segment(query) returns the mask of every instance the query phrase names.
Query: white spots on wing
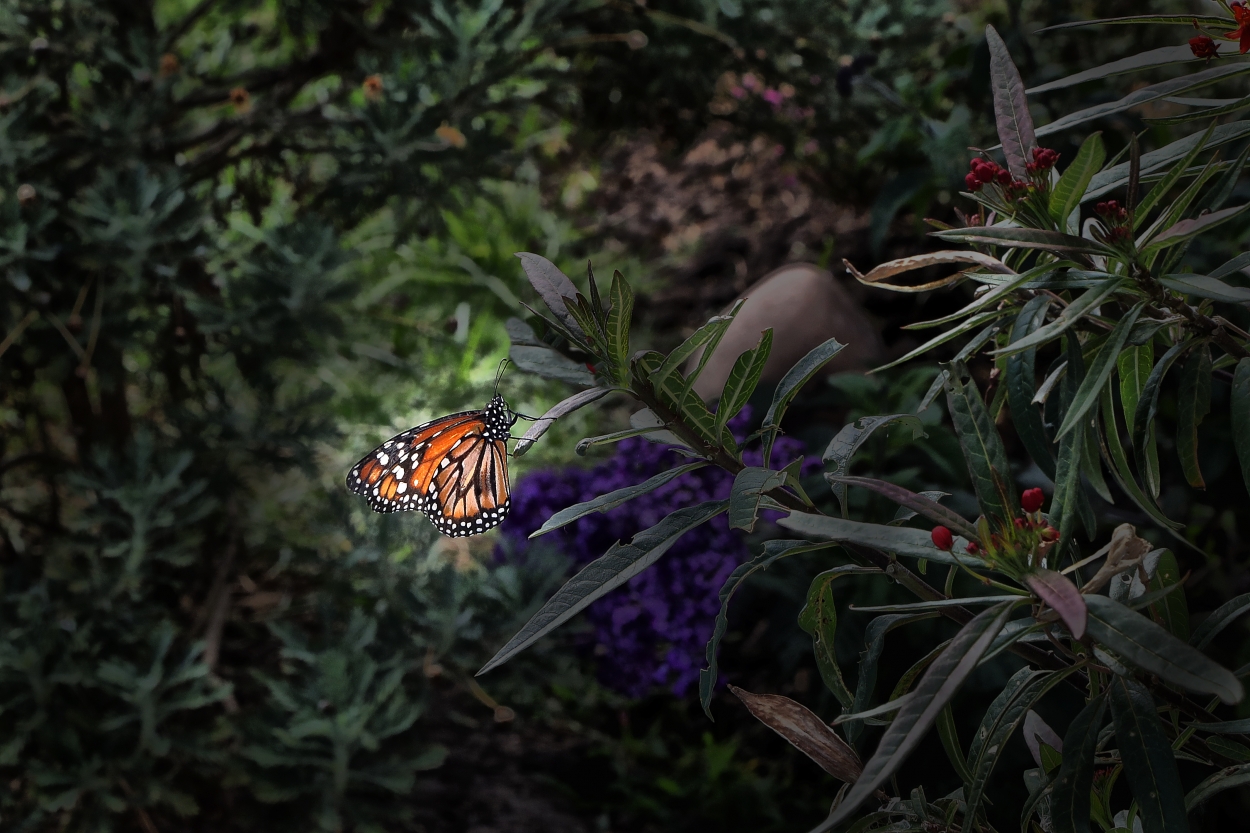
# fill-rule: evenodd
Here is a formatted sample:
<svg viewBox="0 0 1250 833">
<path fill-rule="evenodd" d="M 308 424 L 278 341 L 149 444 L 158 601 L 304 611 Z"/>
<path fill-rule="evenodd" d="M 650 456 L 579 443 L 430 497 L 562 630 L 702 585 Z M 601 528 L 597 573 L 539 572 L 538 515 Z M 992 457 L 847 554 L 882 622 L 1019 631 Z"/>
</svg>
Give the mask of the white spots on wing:
<svg viewBox="0 0 1250 833">
<path fill-rule="evenodd" d="M 380 453 L 377 458 L 377 461 L 381 466 L 385 466 L 389 464 L 389 456 L 385 453 Z"/>
<path fill-rule="evenodd" d="M 397 465 L 390 471 L 396 478 L 403 478 L 404 474 L 404 470 L 402 466 Z"/>
<path fill-rule="evenodd" d="M 407 483 L 400 481 L 397 486 L 397 494 L 404 494 L 407 490 Z"/>
</svg>

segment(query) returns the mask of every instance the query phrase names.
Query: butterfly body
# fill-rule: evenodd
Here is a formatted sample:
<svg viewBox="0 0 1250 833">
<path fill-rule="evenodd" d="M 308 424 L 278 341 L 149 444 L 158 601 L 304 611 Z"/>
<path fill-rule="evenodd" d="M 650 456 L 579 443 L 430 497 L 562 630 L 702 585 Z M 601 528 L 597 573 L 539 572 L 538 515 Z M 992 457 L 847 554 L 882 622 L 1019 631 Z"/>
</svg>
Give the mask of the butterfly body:
<svg viewBox="0 0 1250 833">
<path fill-rule="evenodd" d="M 421 510 L 444 535 L 460 537 L 481 533 L 501 523 L 510 508 L 506 459 L 511 426 L 518 420 L 500 395 L 495 395 L 484 409 L 447 415 L 394 436 L 361 459 L 350 471 L 345 482 L 350 491 L 367 497 L 371 510 L 382 513 L 409 510 Z"/>
</svg>

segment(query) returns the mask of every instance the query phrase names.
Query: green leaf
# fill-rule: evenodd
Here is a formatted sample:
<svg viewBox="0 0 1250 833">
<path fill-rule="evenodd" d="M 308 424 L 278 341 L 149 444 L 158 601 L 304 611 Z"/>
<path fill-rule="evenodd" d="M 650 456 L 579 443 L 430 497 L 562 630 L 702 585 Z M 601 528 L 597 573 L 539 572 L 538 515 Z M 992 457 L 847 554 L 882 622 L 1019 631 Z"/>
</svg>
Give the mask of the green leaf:
<svg viewBox="0 0 1250 833">
<path fill-rule="evenodd" d="M 528 537 L 532 539 L 568 525 L 590 514 L 607 512 L 640 496 L 651 492 L 685 474 L 703 467 L 705 463 L 701 461 L 688 464 L 657 474 L 640 484 L 621 488 L 597 497 L 591 500 L 568 507 L 554 514 L 537 530 Z"/>
<path fill-rule="evenodd" d="M 1190 274 L 1177 274 L 1165 276 L 1159 279 L 1160 283 L 1172 290 L 1188 295 L 1231 303 L 1250 303 L 1250 288 L 1233 286 L 1213 277 Z"/>
<path fill-rule="evenodd" d="M 1050 515 L 1053 523 L 1057 523 L 1060 533 L 1059 545 L 1060 550 L 1071 540 L 1083 495 L 1080 477 L 1081 469 L 1081 455 L 1084 449 L 1084 435 L 1087 428 L 1081 424 L 1076 430 L 1066 436 L 1060 441 L 1055 483 L 1055 491 L 1051 502 Z"/>
<path fill-rule="evenodd" d="M 851 574 L 864 574 L 866 569 L 849 565 L 822 572 L 814 578 L 809 587 L 805 604 L 798 617 L 798 626 L 812 637 L 814 654 L 819 672 L 825 685 L 834 695 L 845 709 L 851 709 L 855 697 L 847 687 L 837 661 L 835 642 L 837 627 L 837 610 L 832 585 L 840 577 Z"/>
<path fill-rule="evenodd" d="M 1173 751 L 1160 723 L 1153 698 L 1147 689 L 1135 680 L 1112 676 L 1108 685 L 1109 699 L 1124 772 L 1138 806 L 1145 833 L 1185 833 L 1188 829 L 1184 796 Z"/>
<path fill-rule="evenodd" d="M 736 475 L 731 491 L 729 507 L 729 528 L 753 532 L 762 499 L 766 493 L 785 485 L 787 477 L 785 471 L 777 471 L 760 467 L 745 467 Z"/>
<path fill-rule="evenodd" d="M 722 432 L 730 419 L 737 415 L 748 402 L 755 390 L 770 353 L 773 340 L 773 328 L 764 330 L 757 345 L 737 357 L 720 395 L 715 416 L 715 423 L 718 434 Z"/>
<path fill-rule="evenodd" d="M 1014 177 L 1027 181 L 1028 173 L 1025 166 L 1032 161 L 1030 154 L 1037 145 L 1033 122 L 1028 107 L 1024 84 L 1005 43 L 991 24 L 986 26 L 986 37 L 990 55 L 990 74 L 998 136 L 1003 147 L 1009 169 Z"/>
<path fill-rule="evenodd" d="M 1153 593 L 1157 592 L 1162 594 L 1159 600 L 1150 605 L 1150 614 L 1154 621 L 1163 627 L 1180 640 L 1188 641 L 1190 637 L 1189 628 L 1189 616 L 1186 598 L 1183 592 L 1166 592 L 1168 588 L 1179 587 L 1182 576 L 1176 557 L 1170 550 L 1165 550 L 1161 553 L 1148 589 Z"/>
<path fill-rule="evenodd" d="M 1089 239 L 1056 231 L 1018 227 L 991 226 L 987 227 L 978 226 L 934 232 L 933 236 L 949 242 L 1006 246 L 1024 249 L 1039 249 L 1054 253 L 1060 252 L 1069 253 L 1105 255 L 1114 254 L 1107 246 Z"/>
<path fill-rule="evenodd" d="M 1203 134 L 1194 133 L 1155 151 L 1141 155 L 1140 166 L 1143 174 L 1152 172 L 1183 158 L 1197 145 L 1203 141 Z M 1099 198 L 1123 186 L 1128 178 L 1130 163 L 1126 162 L 1102 171 L 1093 178 L 1083 200 L 1083 203 Z M 1205 143 L 1205 148 L 1210 149 L 1239 140 L 1250 134 L 1250 122 L 1239 121 L 1218 126 Z"/>
<path fill-rule="evenodd" d="M 1152 238 L 1143 248 L 1143 252 L 1147 254 L 1175 246 L 1230 220 L 1250 208 L 1249 204 L 1214 211 L 1191 219 L 1182 220 Z M 1178 276 L 1169 276 L 1169 279 L 1176 280 Z"/>
<path fill-rule="evenodd" d="M 1052 218 L 1061 231 L 1068 231 L 1068 218 L 1075 211 L 1079 209 L 1084 193 L 1093 177 L 1101 168 L 1105 159 L 1105 151 L 1100 132 L 1088 137 L 1083 143 L 1076 157 L 1061 176 L 1051 193 L 1049 204 L 1049 211 Z"/>
<path fill-rule="evenodd" d="M 1228 721 L 1204 723 L 1193 723 L 1189 725 L 1198 730 L 1208 732 L 1223 734 L 1245 734 L 1250 733 L 1250 718 L 1245 718 L 1236 720 Z"/>
<path fill-rule="evenodd" d="M 1116 360 L 1124 347 L 1130 332 L 1146 303 L 1142 301 L 1133 307 L 1117 324 L 1092 361 L 1075 395 L 1056 437 L 1061 438 L 1072 430 L 1098 403 L 1102 389 L 1108 383 L 1116 365 Z"/>
<path fill-rule="evenodd" d="M 1172 24 L 1190 27 L 1197 24 L 1205 28 L 1218 30 L 1236 28 L 1236 24 L 1231 18 L 1209 15 L 1140 15 L 1101 19 L 1081 20 L 1059 24 L 1037 30 L 1038 34 L 1068 29 L 1101 25 L 1152 24 Z"/>
<path fill-rule="evenodd" d="M 995 306 L 1021 288 L 1031 284 L 1048 282 L 1049 276 L 1077 266 L 1073 261 L 1050 262 L 1010 277 L 1005 281 L 993 284 L 991 289 L 958 311 L 940 318 L 903 326 L 904 330 L 917 330 L 929 328 L 953 322 L 991 306 Z"/>
<path fill-rule="evenodd" d="M 594 446 L 614 443 L 637 436 L 642 436 L 651 441 L 661 444 L 677 446 L 679 450 L 684 450 L 688 456 L 697 456 L 674 435 L 666 430 L 661 426 L 640 426 L 608 434 L 585 438 L 579 441 L 575 447 L 575 451 L 579 456 L 583 456 Z"/>
<path fill-rule="evenodd" d="M 874 725 L 883 725 L 888 724 L 888 720 L 879 719 L 884 715 L 892 714 L 898 711 L 910 700 L 913 695 L 905 692 L 901 696 L 893 697 L 885 703 L 861 712 L 850 712 L 840 715 L 832 721 L 832 725 L 840 725 L 857 721 L 861 721 Z"/>
<path fill-rule="evenodd" d="M 1237 363 L 1231 390 L 1231 411 L 1233 440 L 1245 484 L 1250 489 L 1250 358 L 1243 358 Z"/>
<path fill-rule="evenodd" d="M 566 299 L 566 308 L 569 314 L 575 322 L 581 333 L 585 334 L 586 344 L 596 356 L 605 356 L 607 351 L 607 336 L 596 315 L 589 301 L 579 291 L 573 299 Z"/>
<path fill-rule="evenodd" d="M 1153 498 L 1158 498 L 1160 485 L 1157 480 L 1145 479 L 1148 473 L 1157 475 L 1158 469 L 1157 465 L 1152 468 L 1146 455 L 1149 447 L 1147 433 L 1152 426 L 1157 412 L 1159 389 L 1170 367 L 1184 352 L 1192 346 L 1194 342 L 1182 342 L 1175 345 L 1168 350 L 1151 371 L 1143 388 L 1132 422 L 1131 444 L 1134 450 L 1136 464 L 1139 472 L 1145 480 L 1144 484 Z"/>
<path fill-rule="evenodd" d="M 607 357 L 612 363 L 615 369 L 616 382 L 623 383 L 628 381 L 630 374 L 629 360 L 630 354 L 629 342 L 634 302 L 634 295 L 630 285 L 619 270 L 614 272 L 609 294 L 611 306 L 607 319 Z"/>
<path fill-rule="evenodd" d="M 1136 207 L 1134 211 L 1134 229 L 1140 228 L 1151 211 L 1167 194 L 1188 170 L 1191 164 L 1204 147 L 1215 128 L 1214 122 L 1204 136 L 1192 147 L 1181 161 L 1171 167 Z"/>
<path fill-rule="evenodd" d="M 822 515 L 795 512 L 778 520 L 779 525 L 803 534 L 826 540 L 857 544 L 895 553 L 900 556 L 923 558 L 935 563 L 952 564 L 962 563 L 974 566 L 983 565 L 981 559 L 963 553 L 968 541 L 960 537 L 955 538 L 953 549 L 961 554 L 957 559 L 949 552 L 937 549 L 933 544 L 930 533 L 922 530 L 865 523 Z"/>
<path fill-rule="evenodd" d="M 1172 684 L 1195 692 L 1216 695 L 1224 702 L 1231 704 L 1239 702 L 1244 694 L 1242 685 L 1232 673 L 1168 632 L 1152 621 L 1107 597 L 1098 595 L 1085 595 L 1089 616 L 1088 631 L 1091 637 L 1124 659 Z"/>
<path fill-rule="evenodd" d="M 1115 405 L 1110 389 L 1104 389 L 1102 411 L 1104 429 L 1099 438 L 1106 442 L 1102 447 L 1103 455 L 1118 484 L 1130 497 L 1134 504 L 1164 529 L 1181 540 L 1176 531 L 1181 525 L 1166 518 L 1160 511 L 1158 507 L 1141 489 L 1133 478 L 1129 466 L 1127 456 L 1122 445 L 1115 418 Z"/>
<path fill-rule="evenodd" d="M 726 510 L 728 502 L 720 499 L 675 511 L 658 524 L 635 535 L 628 545 L 614 544 L 605 554 L 586 566 L 567 582 L 491 660 L 478 671 L 478 676 L 501 665 L 545 635 L 567 621 L 594 601 L 623 584 L 659 560 L 682 535 Z"/>
<path fill-rule="evenodd" d="M 875 709 L 868 709 L 876 687 L 878 664 L 883 652 L 886 634 L 905 625 L 935 618 L 939 615 L 936 611 L 907 614 L 878 616 L 871 621 L 865 630 L 865 650 L 860 658 L 857 685 L 850 713 L 843 722 L 847 737 L 853 742 L 862 731 L 864 720 L 868 715 L 882 714 L 892 710 L 894 706 L 885 706 Z"/>
<path fill-rule="evenodd" d="M 682 403 L 685 396 L 745 301 L 739 300 L 726 315 L 712 317 L 666 357 L 658 369 L 652 372 L 650 376 L 653 385 L 659 386 L 675 373 L 679 373 L 680 367 L 698 351 L 703 349 L 696 366 L 685 380 L 685 384 L 677 398 L 678 404 Z"/>
<path fill-rule="evenodd" d="M 529 430 L 518 440 L 513 452 L 513 457 L 520 457 L 541 438 L 556 420 L 601 398 L 612 391 L 608 388 L 596 387 L 584 390 L 567 398 L 551 408 L 541 417 L 535 421 Z"/>
<path fill-rule="evenodd" d="M 1001 439 L 974 383 L 965 383 L 959 379 L 964 369 L 954 366 L 946 384 L 947 403 L 982 512 L 1008 525 L 1020 512 L 1015 492 L 1010 485 L 1011 471 Z"/>
<path fill-rule="evenodd" d="M 596 385 L 595 375 L 584 366 L 550 348 L 521 345 L 512 345 L 508 356 L 520 370 L 547 378 L 585 387 L 592 387 Z"/>
<path fill-rule="evenodd" d="M 1066 115 L 1037 130 L 1037 137 L 1050 135 L 1093 120 L 1125 111 L 1153 101 L 1190 92 L 1250 72 L 1250 64 L 1239 62 L 1216 66 L 1137 89 L 1116 101 L 1099 104 Z"/>
<path fill-rule="evenodd" d="M 1142 120 L 1152 125 L 1170 125 L 1181 124 L 1201 120 L 1211 119 L 1250 107 L 1250 95 L 1227 103 L 1212 106 L 1176 115 L 1160 117 L 1147 117 Z M 1179 103 L 1176 98 L 1169 97 L 1169 102 Z M 1190 100 L 1183 103 L 1190 104 Z"/>
<path fill-rule="evenodd" d="M 1211 272 L 1210 276 L 1218 279 L 1222 279 L 1229 276 L 1240 272 L 1250 266 L 1250 251 L 1239 255 L 1233 258 Z"/>
<path fill-rule="evenodd" d="M 1024 721 L 1030 709 L 1055 686 L 1076 669 L 1069 669 L 1059 672 L 1040 671 L 1025 667 L 1014 674 L 986 712 L 969 750 L 968 763 L 973 775 L 970 788 L 965 792 L 968 808 L 964 815 L 964 832 L 971 833 L 975 828 L 975 819 L 988 781 L 1011 737 Z"/>
<path fill-rule="evenodd" d="M 1223 604 L 1208 616 L 1194 631 L 1189 640 L 1194 647 L 1200 650 L 1206 647 L 1217 635 L 1237 618 L 1250 609 L 1250 592 L 1238 596 Z"/>
<path fill-rule="evenodd" d="M 1085 82 L 1176 63 L 1189 62 L 1198 60 L 1188 45 L 1161 47 L 1095 67 L 1027 90 L 1027 94 L 1033 95 L 1073 86 Z"/>
<path fill-rule="evenodd" d="M 1062 763 L 1056 776 L 1051 796 L 1051 819 L 1054 833 L 1090 833 L 1091 807 L 1091 790 L 1093 781 L 1095 752 L 1107 702 L 1105 696 L 1100 695 L 1089 702 L 1071 723 L 1064 738 Z"/>
<path fill-rule="evenodd" d="M 1056 476 L 1054 456 L 1040 410 L 1032 404 L 1035 393 L 1035 366 L 1036 348 L 1030 348 L 1008 355 L 1005 381 L 1012 422 L 1026 450 L 1045 475 L 1053 482 Z M 1049 296 L 1039 294 L 1024 305 L 1017 317 L 1011 333 L 1012 342 L 1018 342 L 1031 334 L 1043 325 L 1051 300 Z"/>
<path fill-rule="evenodd" d="M 773 540 L 765 543 L 764 551 L 748 562 L 740 565 L 732 572 L 720 589 L 719 596 L 720 607 L 715 621 L 713 633 L 706 647 L 706 659 L 708 666 L 700 671 L 700 702 L 709 719 L 713 719 L 710 710 L 710 705 L 718 675 L 718 647 L 728 628 L 728 608 L 732 597 L 747 579 L 756 572 L 764 570 L 777 560 L 788 556 L 833 547 L 830 543 L 787 540 Z M 869 573 L 880 573 L 874 568 L 849 565 L 841 568 L 850 572 Z"/>
<path fill-rule="evenodd" d="M 988 322 L 997 320 L 1002 314 L 996 311 L 989 311 L 974 316 L 956 327 L 933 338 L 899 358 L 893 361 L 874 369 L 873 373 L 878 373 L 909 361 Z M 982 346 L 995 332 L 995 325 L 991 325 L 978 337 L 973 339 L 969 346 L 975 345 L 974 350 Z"/>
<path fill-rule="evenodd" d="M 1187 359 L 1183 368 L 1178 398 L 1177 450 L 1187 481 L 1196 488 L 1206 488 L 1199 466 L 1198 457 L 1198 430 L 1203 420 L 1210 411 L 1211 361 L 1209 350 L 1205 343 L 1199 345 Z"/>
<path fill-rule="evenodd" d="M 1122 287 L 1123 281 L 1119 279 L 1109 278 L 1101 287 L 1087 291 L 1071 302 L 1054 321 L 1038 328 L 1029 335 L 1002 348 L 992 351 L 992 355 L 1010 355 L 1023 350 L 1039 347 L 1057 338 L 1106 300 L 1110 295 Z"/>
<path fill-rule="evenodd" d="M 941 711 L 937 717 L 936 724 L 940 740 L 953 768 L 967 789 L 973 778 L 958 738 L 956 726 L 951 706 L 949 702 Z"/>
<path fill-rule="evenodd" d="M 1059 614 L 1075 639 L 1079 640 L 1083 638 L 1087 626 L 1088 612 L 1084 599 L 1073 583 L 1062 575 L 1052 570 L 1040 569 L 1026 576 L 1025 581 L 1029 588 L 1048 605 Z"/>
<path fill-rule="evenodd" d="M 1127 429 L 1131 437 L 1133 430 L 1133 418 L 1150 372 L 1154 364 L 1154 349 L 1152 341 L 1141 346 L 1129 347 L 1122 351 L 1117 360 L 1117 365 L 1120 382 L 1120 400 L 1125 416 Z"/>
<path fill-rule="evenodd" d="M 521 261 L 523 269 L 531 284 L 558 322 L 573 335 L 585 338 L 586 334 L 581 328 L 568 308 L 568 303 L 574 301 L 578 293 L 576 287 L 568 277 L 547 258 L 527 252 L 515 253 Z"/>
<path fill-rule="evenodd" d="M 778 385 L 771 404 L 762 423 L 765 430 L 764 439 L 763 460 L 765 465 L 769 464 L 773 444 L 779 431 L 780 422 L 786 410 L 801 388 L 816 375 L 821 368 L 845 347 L 835 339 L 830 339 L 812 350 L 785 374 Z"/>
<path fill-rule="evenodd" d="M 1005 595 L 1000 595 L 977 597 L 960 597 L 939 599 L 909 603 L 863 606 L 851 605 L 850 610 L 863 613 L 909 613 L 940 610 L 947 608 L 964 606 L 971 607 L 996 604 L 1006 601 L 1014 601 L 1025 598 L 1021 596 Z"/>
<path fill-rule="evenodd" d="M 948 647 L 927 670 L 918 684 L 912 697 L 886 729 L 872 757 L 864 766 L 863 773 L 833 813 L 823 822 L 813 829 L 812 833 L 823 833 L 853 816 L 859 808 L 904 762 L 975 667 L 980 658 L 1010 616 L 1014 605 L 1006 603 L 989 609 L 976 616 L 963 627 Z"/>
<path fill-rule="evenodd" d="M 974 541 L 978 539 L 977 531 L 973 525 L 961 516 L 922 494 L 917 494 L 888 482 L 869 478 L 826 474 L 825 478 L 840 485 L 854 485 L 869 489 L 894 501 L 903 507 L 914 510 L 913 514 L 921 514 L 939 524 L 947 526 L 954 532 Z"/>
<path fill-rule="evenodd" d="M 1250 763 L 1225 768 L 1207 778 L 1194 788 L 1185 798 L 1185 810 L 1192 810 L 1212 796 L 1225 790 L 1239 787 L 1250 783 Z"/>
<path fill-rule="evenodd" d="M 826 476 L 832 478 L 844 476 L 848 473 L 853 457 L 862 445 L 879 429 L 899 424 L 910 428 L 912 441 L 926 436 L 923 425 L 919 418 L 911 414 L 892 414 L 894 415 L 864 417 L 851 424 L 845 425 L 832 440 L 824 453 L 822 460 L 826 465 L 833 465 L 833 470 Z M 831 488 L 845 518 L 849 514 L 845 485 L 835 479 L 830 479 Z"/>
</svg>

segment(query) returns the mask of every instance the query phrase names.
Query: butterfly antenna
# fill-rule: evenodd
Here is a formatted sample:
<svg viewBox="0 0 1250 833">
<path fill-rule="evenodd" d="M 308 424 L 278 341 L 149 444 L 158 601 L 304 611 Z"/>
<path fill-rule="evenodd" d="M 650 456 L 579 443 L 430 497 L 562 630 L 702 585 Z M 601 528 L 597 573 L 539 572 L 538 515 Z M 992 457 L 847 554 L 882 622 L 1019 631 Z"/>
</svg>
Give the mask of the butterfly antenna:
<svg viewBox="0 0 1250 833">
<path fill-rule="evenodd" d="M 494 392 L 497 396 L 502 376 L 507 366 L 511 363 L 510 358 L 506 357 L 501 360 L 501 361 L 498 367 L 494 387 Z"/>
</svg>

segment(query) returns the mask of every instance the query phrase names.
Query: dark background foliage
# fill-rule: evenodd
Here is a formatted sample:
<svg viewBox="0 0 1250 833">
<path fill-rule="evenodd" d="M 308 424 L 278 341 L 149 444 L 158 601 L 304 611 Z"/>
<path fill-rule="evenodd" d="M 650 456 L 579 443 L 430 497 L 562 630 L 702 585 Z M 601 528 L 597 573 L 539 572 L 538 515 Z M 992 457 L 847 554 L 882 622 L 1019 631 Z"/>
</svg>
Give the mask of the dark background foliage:
<svg viewBox="0 0 1250 833">
<path fill-rule="evenodd" d="M 1055 78 L 1083 60 L 1089 37 L 1035 38 L 1036 25 L 1090 14 L 1089 3 L 861 2 L 445 2 L 8 0 L 0 13 L 0 717 L 0 828 L 28 830 L 792 830 L 825 814 L 832 782 L 726 702 L 710 725 L 692 702 L 655 689 L 631 698 L 596 681 L 599 662 L 555 641 L 506 672 L 476 683 L 470 675 L 586 552 L 498 562 L 484 545 L 449 546 L 417 518 L 371 516 L 342 491 L 341 474 L 370 443 L 441 412 L 482 405 L 507 342 L 502 322 L 527 300 L 513 251 L 540 251 L 564 264 L 593 260 L 631 273 L 654 342 L 668 345 L 772 267 L 794 260 L 865 262 L 926 247 L 919 220 L 951 213 L 969 145 L 990 141 L 984 21 L 1006 31 L 1029 79 Z M 813 566 L 801 562 L 771 576 L 744 597 L 726 652 L 740 656 L 742 680 L 786 679 L 781 691 L 818 696 L 806 639 L 791 626 Z M 809 448 L 820 449 L 846 416 L 877 412 L 923 392 L 929 379 L 884 386 L 847 378 L 796 408 Z M 1228 560 L 1194 567 L 1216 597 L 1246 588 L 1234 496 L 1214 485 L 1208 498 L 1176 513 L 1194 520 L 1190 534 Z M 875 450 L 876 465 L 903 459 L 917 488 L 964 475 L 938 437 L 929 447 Z M 935 296 L 903 304 L 858 292 L 896 355 L 911 345 L 897 324 L 959 301 Z M 512 405 L 529 413 L 558 398 L 558 389 L 516 373 L 505 380 Z M 578 415 L 521 466 L 552 465 L 589 417 Z M 1123 143 L 1134 122 L 1107 124 L 1109 144 Z M 900 652 L 881 672 L 894 677 L 913 660 Z M 1057 113 L 1086 90 L 1045 100 Z M 863 639 L 851 625 L 844 650 L 853 657 Z M 1129 35 L 1099 40 L 1113 54 Z"/>
</svg>

